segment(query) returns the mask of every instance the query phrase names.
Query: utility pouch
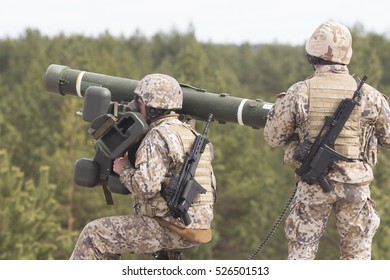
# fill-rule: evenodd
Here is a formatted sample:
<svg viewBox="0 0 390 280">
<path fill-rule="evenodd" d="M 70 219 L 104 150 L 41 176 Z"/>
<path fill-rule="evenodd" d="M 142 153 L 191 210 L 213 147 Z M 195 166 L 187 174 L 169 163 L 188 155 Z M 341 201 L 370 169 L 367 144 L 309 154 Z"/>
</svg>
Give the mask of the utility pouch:
<svg viewBox="0 0 390 280">
<path fill-rule="evenodd" d="M 375 128 L 373 127 L 375 126 L 370 126 L 365 130 L 364 141 L 363 160 L 373 167 L 377 164 L 378 160 L 378 142 L 377 138 L 374 133 Z"/>
</svg>

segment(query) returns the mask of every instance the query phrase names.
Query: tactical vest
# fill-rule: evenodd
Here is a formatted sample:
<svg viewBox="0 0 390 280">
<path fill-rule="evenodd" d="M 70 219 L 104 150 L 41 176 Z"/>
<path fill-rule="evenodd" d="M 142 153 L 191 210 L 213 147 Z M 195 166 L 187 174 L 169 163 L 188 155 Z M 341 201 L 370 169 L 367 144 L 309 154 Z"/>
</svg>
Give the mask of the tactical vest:
<svg viewBox="0 0 390 280">
<path fill-rule="evenodd" d="M 357 87 L 357 83 L 355 79 L 348 75 L 321 74 L 308 80 L 309 88 L 309 136 L 311 141 L 314 141 L 324 124 L 325 116 L 332 116 L 337 109 L 342 99 L 348 98 L 352 98 L 353 94 Z M 355 107 L 340 134 L 335 142 L 335 150 L 340 153 L 350 158 L 355 159 L 359 158 L 361 145 L 360 140 L 361 129 L 360 128 L 360 106 L 355 106 Z"/>
<path fill-rule="evenodd" d="M 212 186 L 212 169 L 211 164 L 213 157 L 209 145 L 206 145 L 205 149 L 202 155 L 195 173 L 195 179 L 202 187 L 206 189 L 206 194 L 198 194 L 191 205 L 191 207 L 196 207 L 200 205 L 213 204 L 215 199 L 214 186 Z M 138 206 L 139 214 L 145 215 L 151 217 L 163 217 L 170 215 L 168 207 L 164 198 L 158 193 L 155 197 L 143 202 L 138 201 Z M 184 153 L 189 152 L 196 137 L 196 132 L 189 126 L 185 125 L 169 124 L 169 129 L 175 133 L 182 142 Z M 179 162 L 178 162 L 172 171 L 173 174 L 178 174 L 180 171 L 185 157 Z M 166 186 L 169 182 L 170 177 L 167 177 L 162 184 L 162 188 Z M 167 140 L 168 148 L 170 150 L 174 148 L 169 146 L 170 144 Z"/>
</svg>

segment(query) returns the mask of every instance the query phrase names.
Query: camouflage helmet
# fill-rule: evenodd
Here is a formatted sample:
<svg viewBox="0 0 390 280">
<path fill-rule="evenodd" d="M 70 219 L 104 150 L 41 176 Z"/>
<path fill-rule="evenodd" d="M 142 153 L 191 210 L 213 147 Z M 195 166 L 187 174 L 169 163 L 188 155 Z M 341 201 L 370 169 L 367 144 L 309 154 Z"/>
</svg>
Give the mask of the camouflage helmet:
<svg viewBox="0 0 390 280">
<path fill-rule="evenodd" d="M 311 37 L 307 40 L 305 48 L 307 53 L 312 56 L 320 58 L 324 60 L 347 65 L 350 61 L 352 56 L 352 37 L 350 32 L 348 28 L 341 24 L 333 22 L 328 21 L 321 24 L 314 32 Z"/>
<path fill-rule="evenodd" d="M 150 74 L 141 79 L 134 91 L 134 93 L 142 98 L 145 105 L 149 107 L 160 109 L 171 109 L 173 110 L 182 108 L 183 98 L 183 93 L 179 84 L 176 79 L 164 74 Z"/>
</svg>

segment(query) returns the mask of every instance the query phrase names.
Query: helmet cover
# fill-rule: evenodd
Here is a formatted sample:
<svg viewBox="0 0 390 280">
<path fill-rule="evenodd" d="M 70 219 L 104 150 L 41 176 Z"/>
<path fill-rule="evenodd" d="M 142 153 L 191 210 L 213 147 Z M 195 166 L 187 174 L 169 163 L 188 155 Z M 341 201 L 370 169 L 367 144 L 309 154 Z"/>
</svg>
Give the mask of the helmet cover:
<svg viewBox="0 0 390 280">
<path fill-rule="evenodd" d="M 327 21 L 321 24 L 314 32 L 311 37 L 307 40 L 305 48 L 307 53 L 312 56 L 320 58 L 324 60 L 347 65 L 350 61 L 352 56 L 352 37 L 350 32 L 348 28 L 341 24 L 334 22 Z"/>
<path fill-rule="evenodd" d="M 135 94 L 141 97 L 145 105 L 149 107 L 161 109 L 171 109 L 173 110 L 182 108 L 183 98 L 183 93 L 181 88 L 177 80 L 170 76 L 163 74 L 150 74 L 141 79 L 134 91 Z"/>
</svg>

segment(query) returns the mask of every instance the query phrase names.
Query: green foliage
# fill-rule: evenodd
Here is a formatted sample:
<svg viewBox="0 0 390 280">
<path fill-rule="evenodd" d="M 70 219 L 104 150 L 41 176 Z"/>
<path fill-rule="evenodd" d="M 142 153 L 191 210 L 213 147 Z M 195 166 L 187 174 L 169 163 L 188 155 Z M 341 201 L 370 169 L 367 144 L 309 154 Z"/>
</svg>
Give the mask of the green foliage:
<svg viewBox="0 0 390 280">
<path fill-rule="evenodd" d="M 94 157 L 94 144 L 87 132 L 88 124 L 74 114 L 82 107 L 82 100 L 71 96 L 60 97 L 47 93 L 43 86 L 43 77 L 48 66 L 53 63 L 67 65 L 71 68 L 140 80 L 146 74 L 157 72 L 173 75 L 179 82 L 186 83 L 217 93 L 224 92 L 234 96 L 275 102 L 276 94 L 287 90 L 290 85 L 311 75 L 313 69 L 307 63 L 303 47 L 284 45 L 219 45 L 198 42 L 192 30 L 186 34 L 174 32 L 167 34 L 159 33 L 148 39 L 137 32 L 133 36 L 116 38 L 106 33 L 97 38 L 59 35 L 49 39 L 35 30 L 26 30 L 25 34 L 16 40 L 0 40 L 0 151 L 1 166 L 0 191 L 0 259 L 67 259 L 70 255 L 79 233 L 87 222 L 103 216 L 132 214 L 130 196 L 114 195 L 115 206 L 107 206 L 100 187 L 90 189 L 75 186 L 73 182 L 73 167 L 76 159 Z M 217 178 L 218 199 L 215 208 L 212 242 L 185 253 L 185 259 L 247 259 L 271 229 L 294 189 L 294 168 L 282 164 L 282 149 L 273 149 L 264 143 L 262 130 L 235 125 L 212 123 L 208 134 L 215 147 L 216 154 L 214 167 Z M 390 89 L 390 74 L 386 69 L 390 68 L 389 39 L 376 34 L 366 33 L 360 25 L 352 30 L 354 38 L 354 54 L 350 69 L 352 73 L 369 75 L 369 83 L 385 93 Z M 375 170 L 376 178 L 373 185 L 372 197 L 377 203 L 377 209 L 382 218 L 381 225 L 373 244 L 373 259 L 390 259 L 390 219 L 386 215 L 390 208 L 388 186 L 389 154 L 383 151 L 380 157 L 380 164 Z M 287 243 L 284 236 L 282 222 L 257 259 L 286 259 Z M 338 259 L 338 236 L 331 218 L 325 235 L 320 244 L 318 259 Z M 151 259 L 151 256 L 137 256 L 126 254 L 124 259 Z M 203 128 L 203 122 L 197 122 L 198 128 Z M 55 182 L 57 188 L 48 182 Z M 45 166 L 50 166 L 50 173 Z"/>
<path fill-rule="evenodd" d="M 49 167 L 40 167 L 40 179 L 36 184 L 31 180 L 26 180 L 24 175 L 20 168 L 10 165 L 9 159 L 5 150 L 0 150 L 0 202 L 1 207 L 0 212 L 0 259 L 53 259 L 55 250 L 59 249 L 58 238 L 61 234 L 61 229 L 56 217 L 57 209 L 57 203 L 54 197 L 55 185 L 49 184 Z"/>
</svg>

